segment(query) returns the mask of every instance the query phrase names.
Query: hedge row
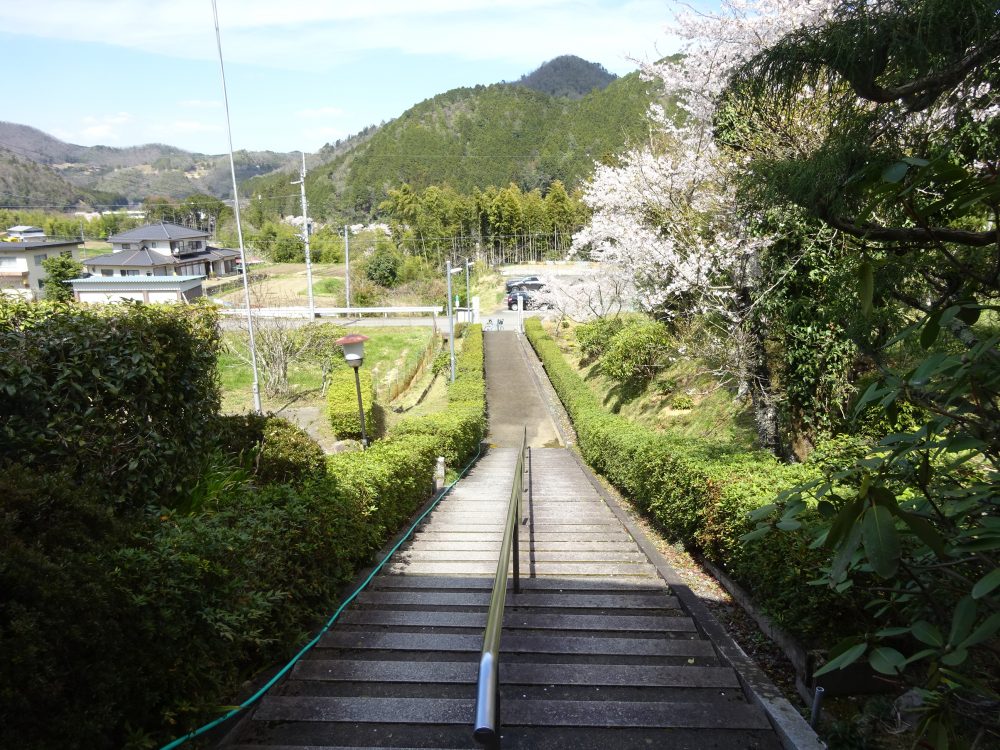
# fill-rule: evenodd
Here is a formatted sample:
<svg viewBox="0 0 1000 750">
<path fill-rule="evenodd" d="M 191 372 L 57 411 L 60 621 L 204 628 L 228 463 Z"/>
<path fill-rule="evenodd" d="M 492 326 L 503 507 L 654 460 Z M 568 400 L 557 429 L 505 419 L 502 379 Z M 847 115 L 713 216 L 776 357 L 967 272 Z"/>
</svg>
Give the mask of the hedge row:
<svg viewBox="0 0 1000 750">
<path fill-rule="evenodd" d="M 3 298 L 0 303 L 0 456 L 19 462 L 33 471 L 64 471 L 105 491 L 114 503 L 137 509 L 152 501 L 166 502 L 185 493 L 185 478 L 198 474 L 213 437 L 213 421 L 221 402 L 216 374 L 219 337 L 214 308 L 199 305 L 178 307 L 131 305 L 82 308 L 66 304 L 32 303 Z"/>
<path fill-rule="evenodd" d="M 825 587 L 809 585 L 809 581 L 818 577 L 823 555 L 809 548 L 809 539 L 796 533 L 773 534 L 758 542 L 742 543 L 739 537 L 756 527 L 747 517 L 748 512 L 774 501 L 776 494 L 816 475 L 813 468 L 781 464 L 767 452 L 731 453 L 709 443 L 650 430 L 607 412 L 585 382 L 566 361 L 562 353 L 537 320 L 526 320 L 526 333 L 544 365 L 550 379 L 572 419 L 584 460 L 638 506 L 666 535 L 696 549 L 749 590 L 761 608 L 779 624 L 811 645 L 825 642 L 845 630 L 856 615 L 855 603 Z"/>
<path fill-rule="evenodd" d="M 357 387 L 354 368 L 339 368 L 331 374 L 327 395 L 327 415 L 335 435 L 340 439 L 361 439 L 361 434 L 357 398 Z M 384 428 L 384 417 L 381 406 L 377 404 L 376 390 L 371 371 L 361 368 L 358 373 L 365 416 L 365 427 L 369 441 L 381 436 Z"/>
</svg>

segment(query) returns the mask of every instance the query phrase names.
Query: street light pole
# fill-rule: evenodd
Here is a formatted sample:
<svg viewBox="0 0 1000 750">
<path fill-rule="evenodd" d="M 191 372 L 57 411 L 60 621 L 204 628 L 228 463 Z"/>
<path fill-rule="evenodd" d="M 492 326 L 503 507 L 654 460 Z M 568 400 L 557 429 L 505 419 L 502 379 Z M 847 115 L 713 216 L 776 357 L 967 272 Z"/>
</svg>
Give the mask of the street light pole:
<svg viewBox="0 0 1000 750">
<path fill-rule="evenodd" d="M 468 257 L 465 257 L 465 264 L 466 288 L 467 295 L 466 296 L 466 301 L 467 323 L 473 324 L 471 302 L 470 279 L 470 262 Z"/>
<path fill-rule="evenodd" d="M 344 231 L 345 265 L 345 307 L 350 311 L 351 303 L 350 270 L 349 253 L 348 228 L 345 224 Z"/>
<path fill-rule="evenodd" d="M 454 324 L 452 308 L 452 282 L 451 284 L 452 269 L 450 260 L 446 260 L 447 294 L 447 308 L 449 324 L 450 369 L 450 382 L 454 383 L 456 375 L 455 370 Z"/>
<path fill-rule="evenodd" d="M 352 334 L 336 340 L 335 344 L 342 347 L 347 364 L 354 369 L 362 441 L 362 448 L 366 450 L 368 443 L 359 372 L 363 362 L 364 350 L 364 343 L 369 337 L 359 334 Z"/>
</svg>

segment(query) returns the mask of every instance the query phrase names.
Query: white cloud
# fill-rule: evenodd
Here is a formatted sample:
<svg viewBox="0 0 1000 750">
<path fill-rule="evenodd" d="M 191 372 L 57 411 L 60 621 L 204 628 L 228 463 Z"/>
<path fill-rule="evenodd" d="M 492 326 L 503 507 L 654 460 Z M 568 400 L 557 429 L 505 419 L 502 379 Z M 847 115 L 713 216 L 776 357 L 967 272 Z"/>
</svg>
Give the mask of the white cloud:
<svg viewBox="0 0 1000 750">
<path fill-rule="evenodd" d="M 670 11 L 662 0 L 423 0 L 372 0 L 356 3 L 303 0 L 219 0 L 219 14 L 223 49 L 227 62 L 249 63 L 273 69 L 328 70 L 356 59 L 359 54 L 379 50 L 424 55 L 451 55 L 470 60 L 501 60 L 531 66 L 558 54 L 571 53 L 600 62 L 619 73 L 632 68 L 627 58 L 654 56 Z M 213 19 L 207 0 L 41 0 L 32 4 L 0 4 L 0 28 L 17 29 L 19 34 L 102 43 L 177 57 L 209 59 L 216 55 Z"/>
</svg>

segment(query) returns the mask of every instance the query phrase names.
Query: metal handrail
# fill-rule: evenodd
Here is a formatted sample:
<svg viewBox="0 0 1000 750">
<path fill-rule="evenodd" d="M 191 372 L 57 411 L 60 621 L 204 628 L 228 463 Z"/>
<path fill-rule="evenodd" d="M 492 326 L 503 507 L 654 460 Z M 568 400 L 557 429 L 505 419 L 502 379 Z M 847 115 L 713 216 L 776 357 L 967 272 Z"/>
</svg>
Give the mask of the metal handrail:
<svg viewBox="0 0 1000 750">
<path fill-rule="evenodd" d="M 524 459 L 526 447 L 526 427 L 521 441 L 505 526 L 485 629 L 479 665 L 474 737 L 477 742 L 491 748 L 499 748 L 499 652 L 509 567 L 513 550 L 514 593 L 520 593 L 519 572 L 519 541 L 518 528 L 521 522 L 524 485 Z"/>
</svg>

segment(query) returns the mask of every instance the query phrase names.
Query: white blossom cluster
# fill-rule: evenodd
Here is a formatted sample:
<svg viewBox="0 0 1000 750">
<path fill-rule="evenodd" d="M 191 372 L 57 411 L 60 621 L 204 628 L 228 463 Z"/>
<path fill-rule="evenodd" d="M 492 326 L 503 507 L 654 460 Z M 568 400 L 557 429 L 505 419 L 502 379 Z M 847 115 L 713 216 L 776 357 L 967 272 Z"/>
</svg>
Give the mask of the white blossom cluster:
<svg viewBox="0 0 1000 750">
<path fill-rule="evenodd" d="M 733 318 L 733 287 L 746 284 L 747 259 L 769 241 L 766 237 L 751 235 L 739 218 L 730 171 L 734 165 L 721 154 L 712 139 L 712 119 L 716 102 L 734 68 L 796 27 L 820 21 L 834 5 L 833 0 L 737 0 L 726 2 L 718 15 L 687 10 L 677 15 L 674 31 L 686 41 L 680 61 L 644 65 L 644 74 L 662 81 L 665 92 L 685 115 L 675 121 L 658 104 L 650 110 L 653 132 L 650 144 L 621 156 L 618 166 L 598 165 L 584 199 L 593 212 L 591 222 L 574 237 L 573 252 L 590 252 L 591 258 L 631 273 L 641 306 L 668 311 L 680 298 L 692 312 L 718 312 Z"/>
</svg>

